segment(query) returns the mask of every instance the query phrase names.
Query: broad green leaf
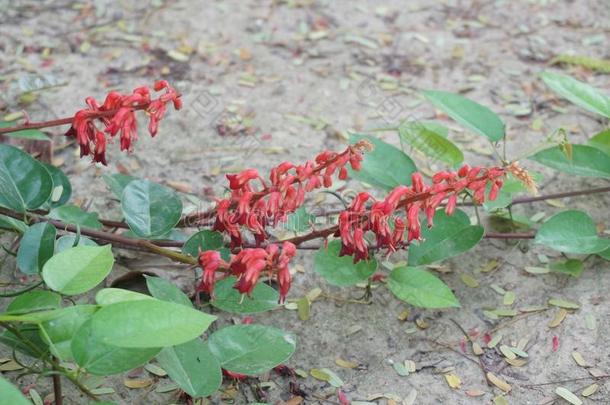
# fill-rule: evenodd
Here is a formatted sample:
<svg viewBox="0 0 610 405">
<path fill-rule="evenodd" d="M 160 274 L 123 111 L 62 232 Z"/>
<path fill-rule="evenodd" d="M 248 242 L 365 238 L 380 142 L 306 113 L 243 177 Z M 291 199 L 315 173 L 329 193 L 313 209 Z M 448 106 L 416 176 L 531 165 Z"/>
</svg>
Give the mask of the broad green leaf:
<svg viewBox="0 0 610 405">
<path fill-rule="evenodd" d="M 147 180 L 133 180 L 124 188 L 121 200 L 121 206 L 124 217 L 130 228 L 136 235 L 147 238 L 162 235 L 169 231 L 177 224 L 180 219 L 182 211 L 182 203 L 179 197 L 171 190 L 165 187 Z"/>
<path fill-rule="evenodd" d="M 559 213 L 548 219 L 540 228 L 535 237 L 535 242 L 565 253 L 582 254 L 586 254 L 602 252 L 610 247 L 610 239 L 603 239 L 598 236 L 595 224 L 589 215 L 584 212 L 576 210 L 568 210 Z"/>
<path fill-rule="evenodd" d="M 608 155 L 610 155 L 610 129 L 601 132 L 597 134 L 587 141 L 589 145 L 598 149 L 602 151 Z"/>
<path fill-rule="evenodd" d="M 71 342 L 71 349 L 75 362 L 90 374 L 103 376 L 121 373 L 141 366 L 157 355 L 161 350 L 161 348 L 122 348 L 105 344 L 94 336 L 92 332 L 92 320 L 90 319 L 81 325 L 74 335 Z"/>
<path fill-rule="evenodd" d="M 44 166 L 26 153 L 12 146 L 4 144 L 0 144 L 0 205 L 7 207 L 16 211 L 22 212 L 39 208 L 48 200 L 52 193 L 53 189 L 53 181 L 51 176 Z"/>
<path fill-rule="evenodd" d="M 341 248 L 341 240 L 334 240 L 329 242 L 327 248 L 320 248 L 316 253 L 314 260 L 314 270 L 323 277 L 328 282 L 333 285 L 340 286 L 345 286 L 354 285 L 367 279 L 374 273 L 377 268 L 377 262 L 374 258 L 354 264 L 353 260 L 353 256 L 339 256 Z"/>
<path fill-rule="evenodd" d="M 192 303 L 186 294 L 175 285 L 168 281 L 158 277 L 153 277 L 145 275 L 147 287 L 152 296 L 160 300 L 173 302 L 184 305 L 190 308 L 192 307 Z"/>
<path fill-rule="evenodd" d="M 27 231 L 28 227 L 24 222 L 8 216 L 0 215 L 0 228 L 9 230 L 14 231 L 20 234 L 24 234 Z"/>
<path fill-rule="evenodd" d="M 410 266 L 415 266 L 428 264 L 451 257 L 458 255 L 473 248 L 483 237 L 484 230 L 481 226 L 471 225 L 468 216 L 462 211 L 458 210 L 451 216 L 447 216 L 443 210 L 437 210 L 434 218 L 434 226 L 429 230 L 427 220 L 421 225 L 423 242 L 417 243 L 412 243 L 409 248 L 408 253 L 408 262 Z"/>
<path fill-rule="evenodd" d="M 397 148 L 375 137 L 354 134 L 350 136 L 350 143 L 354 144 L 364 138 L 373 144 L 374 150 L 365 153 L 360 171 L 349 170 L 350 176 L 358 180 L 388 190 L 392 189 L 399 185 L 410 185 L 411 181 L 411 174 L 417 170 L 415 164 L 407 155 Z"/>
<path fill-rule="evenodd" d="M 483 135 L 493 142 L 501 141 L 505 134 L 505 125 L 495 113 L 488 108 L 458 94 L 442 91 L 425 91 L 424 96 L 434 105 L 446 113 L 452 118 L 459 123 L 478 134 Z"/>
<path fill-rule="evenodd" d="M 568 158 L 559 146 L 549 148 L 537 153 L 529 158 L 535 161 L 551 168 L 571 174 L 588 177 L 610 178 L 610 160 L 606 154 L 595 147 L 583 145 L 572 145 L 572 159 Z"/>
<path fill-rule="evenodd" d="M 200 336 L 210 325 L 217 318 L 184 305 L 155 299 L 147 300 L 125 301 L 102 307 L 93 317 L 92 326 L 93 334 L 95 338 L 106 344 L 128 348 L 148 348 L 172 346 L 181 344 Z"/>
<path fill-rule="evenodd" d="M 17 265 L 21 272 L 28 274 L 36 274 L 40 272 L 47 261 L 53 256 L 55 244 L 56 230 L 54 226 L 46 222 L 39 222 L 29 227 L 22 237 L 17 255 Z"/>
<path fill-rule="evenodd" d="M 305 207 L 300 207 L 293 213 L 289 215 L 286 221 L 285 228 L 290 231 L 297 232 L 302 232 L 306 231 L 311 228 L 311 224 L 315 222 L 316 216 L 308 213 Z"/>
<path fill-rule="evenodd" d="M 153 298 L 151 296 L 133 291 L 119 288 L 105 288 L 100 290 L 96 293 L 95 300 L 97 304 L 102 305 L 110 305 L 116 303 L 125 301 L 146 300 L 152 300 Z"/>
<path fill-rule="evenodd" d="M 212 334 L 208 340 L 209 347 L 216 358 L 220 361 L 221 367 L 229 371 L 249 375 L 261 374 L 288 360 L 294 352 L 296 345 L 295 339 L 293 335 L 276 328 L 262 325 L 250 324 L 243 324 L 223 328 Z"/>
<path fill-rule="evenodd" d="M 38 129 L 26 129 L 19 131 L 15 132 L 11 132 L 3 134 L 5 136 L 24 139 L 31 140 L 50 141 L 50 138 L 48 136 Z M 10 122 L 0 121 L 0 128 L 5 128 L 12 127 L 18 125 L 14 122 Z"/>
<path fill-rule="evenodd" d="M 56 219 L 68 224 L 75 224 L 94 229 L 102 229 L 102 225 L 98 218 L 98 214 L 94 212 L 89 212 L 83 211 L 80 207 L 73 205 L 65 205 L 52 209 L 49 214 L 50 218 Z"/>
<path fill-rule="evenodd" d="M 102 176 L 104 181 L 112 193 L 120 200 L 122 196 L 124 188 L 133 180 L 138 180 L 137 177 L 116 173 L 118 174 L 106 175 Z"/>
<path fill-rule="evenodd" d="M 0 393 L 2 393 L 1 403 L 4 405 L 33 405 L 22 393 L 18 388 L 9 382 L 5 378 L 0 377 Z"/>
<path fill-rule="evenodd" d="M 579 277 L 583 270 L 583 263 L 581 260 L 573 259 L 569 259 L 567 260 L 553 263 L 548 266 L 552 271 L 562 273 L 569 275 L 573 277 Z"/>
<path fill-rule="evenodd" d="M 569 76 L 546 71 L 540 74 L 544 82 L 555 92 L 573 103 L 590 111 L 601 115 L 610 118 L 610 98 L 597 89 L 585 83 L 579 81 Z"/>
<path fill-rule="evenodd" d="M 53 309 L 57 309 L 61 307 L 61 296 L 55 292 L 40 290 L 35 290 L 24 293 L 16 297 L 6 308 L 6 312 L 15 314 L 47 310 Z"/>
<path fill-rule="evenodd" d="M 597 255 L 605 259 L 610 261 L 610 247 L 607 249 L 597 253 Z"/>
<path fill-rule="evenodd" d="M 75 305 L 57 310 L 56 316 L 53 319 L 39 323 L 40 335 L 42 340 L 48 344 L 53 354 L 57 357 L 64 361 L 69 361 L 73 359 L 70 347 L 73 336 L 83 323 L 89 319 L 97 311 L 97 306 L 93 305 Z"/>
<path fill-rule="evenodd" d="M 463 154 L 459 148 L 444 136 L 417 122 L 404 122 L 399 127 L 398 131 L 400 136 L 403 140 L 414 148 L 418 150 L 432 160 L 439 160 L 453 167 L 461 163 L 464 159 Z"/>
<path fill-rule="evenodd" d="M 50 207 L 57 207 L 63 205 L 69 201 L 72 193 L 72 189 L 71 184 L 67 176 L 58 168 L 50 164 L 44 164 L 44 166 L 50 174 L 53 182 L 53 191 L 49 199 Z"/>
<path fill-rule="evenodd" d="M 59 253 L 47 261 L 42 270 L 42 277 L 48 287 L 65 295 L 74 295 L 83 293 L 93 288 L 103 281 L 113 268 L 114 260 L 110 244 L 104 246 L 79 246 L 70 248 Z"/>
<path fill-rule="evenodd" d="M 459 307 L 460 305 L 450 288 L 441 280 L 437 277 L 429 272 L 416 267 L 397 267 L 391 272 L 387 281 L 387 286 L 396 297 L 412 305 L 427 308 L 438 308 Z"/>
<path fill-rule="evenodd" d="M 23 342 L 25 341 L 8 331 L 4 331 L 0 336 L 0 343 L 34 358 L 40 357 L 40 353 L 47 353 L 49 349 L 47 344 L 41 339 L 38 326 L 35 324 L 14 324 L 15 327 L 23 337 L 33 344 L 37 351 Z"/>
<path fill-rule="evenodd" d="M 57 239 L 55 246 L 55 254 L 62 252 L 70 248 L 75 246 L 75 243 L 77 238 L 76 235 L 70 235 L 65 235 Z M 88 238 L 81 235 L 78 239 L 78 243 L 76 246 L 98 246 L 94 241 Z"/>
<path fill-rule="evenodd" d="M 233 286 L 236 282 L 236 277 L 229 277 L 216 283 L 214 291 L 214 298 L 210 303 L 215 307 L 224 311 L 245 314 L 250 314 L 268 311 L 278 307 L 279 295 L 275 289 L 266 284 L 261 282 L 257 283 L 250 296 L 240 294 Z"/>
<path fill-rule="evenodd" d="M 219 362 L 209 349 L 208 345 L 198 338 L 177 346 L 169 347 L 164 348 L 157 356 L 157 360 L 163 369 L 168 373 L 169 377 L 181 387 L 186 393 L 195 398 L 208 396 L 215 392 L 220 387 L 222 380 L 222 374 Z"/>
<path fill-rule="evenodd" d="M 218 232 L 209 230 L 202 230 L 192 235 L 185 243 L 182 248 L 182 252 L 190 255 L 196 258 L 198 257 L 200 251 L 212 250 L 216 250 L 220 252 L 223 259 L 228 260 L 230 256 L 230 251 L 224 247 L 223 238 L 222 234 Z"/>
</svg>

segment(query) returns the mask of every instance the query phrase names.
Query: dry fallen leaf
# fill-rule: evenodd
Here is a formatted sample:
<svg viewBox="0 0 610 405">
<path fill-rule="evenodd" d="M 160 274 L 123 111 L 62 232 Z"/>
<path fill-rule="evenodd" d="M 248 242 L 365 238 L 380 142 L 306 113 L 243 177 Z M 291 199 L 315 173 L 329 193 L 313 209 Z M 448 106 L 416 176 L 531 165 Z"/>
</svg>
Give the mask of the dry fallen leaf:
<svg viewBox="0 0 610 405">
<path fill-rule="evenodd" d="M 512 388 L 507 382 L 501 379 L 494 374 L 490 372 L 487 372 L 486 376 L 489 381 L 490 382 L 495 386 L 505 392 L 510 392 Z"/>
<path fill-rule="evenodd" d="M 582 405 L 583 401 L 570 391 L 564 387 L 558 387 L 555 389 L 555 393 L 559 396 L 567 401 L 571 404 L 576 405 Z"/>
<path fill-rule="evenodd" d="M 460 378 L 456 375 L 451 373 L 452 374 L 445 374 L 444 376 L 446 380 L 448 385 L 453 389 L 457 389 L 461 386 L 461 382 Z"/>
<path fill-rule="evenodd" d="M 135 379 L 125 379 L 124 378 L 123 383 L 126 387 L 134 389 L 139 389 L 144 388 L 149 386 L 153 383 L 153 379 L 151 378 L 137 378 Z"/>
<path fill-rule="evenodd" d="M 481 347 L 478 343 L 474 342 L 472 344 L 472 349 L 474 354 L 478 356 L 482 355 L 484 353 Z"/>
<path fill-rule="evenodd" d="M 585 388 L 582 392 L 582 396 L 587 397 L 592 395 L 598 390 L 599 386 L 599 385 L 594 383 Z"/>
<path fill-rule="evenodd" d="M 358 367 L 358 363 L 342 359 L 343 358 L 337 358 L 336 360 L 335 358 L 335 363 L 340 367 L 349 369 L 353 369 L 357 367 Z"/>
<path fill-rule="evenodd" d="M 23 369 L 23 367 L 19 364 L 13 360 L 9 360 L 11 361 L 6 362 L 1 365 L 0 366 L 0 371 L 13 371 Z"/>
<path fill-rule="evenodd" d="M 586 367 L 588 366 L 585 360 L 582 355 L 578 352 L 574 351 L 576 352 L 572 352 L 572 356 L 574 360 L 578 365 L 582 367 Z"/>
<path fill-rule="evenodd" d="M 560 325 L 566 317 L 568 313 L 564 308 L 560 308 L 560 309 L 555 315 L 553 319 L 548 324 L 549 328 L 554 328 Z"/>
<path fill-rule="evenodd" d="M 465 391 L 466 395 L 470 396 L 471 397 L 478 397 L 484 395 L 485 393 L 484 391 L 477 389 L 473 389 L 471 390 L 467 390 Z"/>
</svg>

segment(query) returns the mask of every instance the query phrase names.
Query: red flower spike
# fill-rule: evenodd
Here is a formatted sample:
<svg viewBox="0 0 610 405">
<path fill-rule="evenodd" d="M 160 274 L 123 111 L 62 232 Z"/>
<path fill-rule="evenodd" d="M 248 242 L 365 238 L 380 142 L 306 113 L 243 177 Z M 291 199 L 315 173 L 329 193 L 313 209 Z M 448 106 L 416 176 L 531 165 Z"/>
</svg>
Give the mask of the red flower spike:
<svg viewBox="0 0 610 405">
<path fill-rule="evenodd" d="M 447 215 L 452 215 L 456 208 L 458 195 L 467 190 L 471 192 L 476 203 L 484 203 L 487 184 L 491 185 L 489 200 L 496 198 L 503 184 L 504 169 L 497 167 L 485 169 L 479 167 L 471 168 L 465 165 L 456 172 L 439 172 L 432 177 L 432 186 L 427 186 L 419 173 L 412 174 L 412 186 L 398 186 L 388 194 L 384 200 L 374 201 L 367 211 L 364 204 L 374 197 L 367 193 L 358 194 L 348 209 L 340 213 L 337 235 L 341 237 L 342 245 L 340 255 L 354 255 L 354 262 L 368 259 L 368 247 L 363 235 L 369 231 L 375 234 L 378 249 L 386 249 L 393 252 L 412 241 L 421 239 L 420 213 L 423 212 L 426 216 L 429 229 L 433 226 L 433 219 L 437 209 L 446 199 L 447 203 L 445 209 Z M 405 220 L 396 216 L 398 208 L 404 209 Z M 394 217 L 394 230 L 390 230 L 389 223 Z M 405 242 L 404 235 L 405 228 L 407 232 L 407 237 Z"/>
<path fill-rule="evenodd" d="M 176 110 L 180 109 L 182 105 L 180 95 L 165 80 L 155 83 L 154 87 L 156 91 L 166 90 L 157 99 L 151 99 L 149 89 L 145 87 L 136 88 L 131 94 L 125 95 L 112 90 L 106 97 L 102 106 L 92 97 L 87 97 L 85 102 L 89 108 L 78 111 L 75 115 L 70 129 L 66 132 L 66 136 L 75 138 L 80 147 L 81 157 L 93 154 L 93 162 L 99 162 L 106 165 L 105 150 L 109 139 L 105 136 L 113 137 L 120 133 L 120 150 L 132 152 L 133 144 L 138 139 L 137 130 L 136 110 L 144 110 L 150 116 L 149 131 L 152 137 L 156 134 L 159 121 L 165 116 L 167 103 L 171 102 Z M 96 120 L 104 127 L 103 131 L 96 126 Z"/>
<path fill-rule="evenodd" d="M 241 227 L 246 228 L 254 237 L 258 247 L 267 239 L 266 227 L 270 224 L 275 225 L 286 220 L 287 216 L 297 210 L 304 202 L 306 193 L 323 186 L 328 187 L 332 184 L 334 175 L 338 173 L 338 178 L 345 179 L 347 175 L 346 165 L 350 164 L 353 170 L 358 169 L 364 152 L 373 148 L 367 141 L 361 141 L 339 153 L 325 151 L 317 155 L 314 161 L 308 161 L 301 165 L 295 165 L 289 162 L 284 162 L 272 169 L 269 178 L 269 184 L 262 180 L 255 169 L 247 169 L 239 173 L 226 175 L 231 191 L 230 196 L 217 202 L 214 230 L 228 233 L 231 238 L 231 248 L 241 247 L 242 243 Z M 259 180 L 261 184 L 258 190 L 253 184 L 253 180 Z M 247 290 L 248 283 L 242 287 Z"/>
<path fill-rule="evenodd" d="M 213 292 L 216 279 L 216 272 L 221 266 L 226 267 L 226 263 L 222 260 L 219 251 L 209 251 L 201 252 L 199 256 L 199 265 L 203 268 L 203 273 L 201 282 L 196 291 L 204 292 L 213 297 Z"/>
</svg>

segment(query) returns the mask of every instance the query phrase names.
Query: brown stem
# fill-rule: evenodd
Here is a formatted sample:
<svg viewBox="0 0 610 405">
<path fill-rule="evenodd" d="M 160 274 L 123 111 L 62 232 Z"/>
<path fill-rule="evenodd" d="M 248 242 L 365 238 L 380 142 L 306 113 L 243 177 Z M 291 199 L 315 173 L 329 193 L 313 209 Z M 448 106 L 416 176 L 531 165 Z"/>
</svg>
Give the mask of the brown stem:
<svg viewBox="0 0 610 405">
<path fill-rule="evenodd" d="M 58 374 L 53 374 L 52 378 L 53 384 L 53 388 L 55 401 L 55 405 L 63 405 L 62 389 L 61 382 L 61 376 Z"/>
<path fill-rule="evenodd" d="M 29 122 L 25 124 L 14 126 L 15 127 L 0 128 L 0 135 L 30 129 L 37 129 L 72 124 L 74 120 L 73 116 L 53 120 L 38 122 Z M 119 111 L 115 109 L 111 110 L 103 111 L 92 113 L 91 118 L 95 119 L 99 118 L 113 116 Z M 144 103 L 132 106 L 133 110 L 143 110 L 149 107 L 149 103 Z"/>
</svg>

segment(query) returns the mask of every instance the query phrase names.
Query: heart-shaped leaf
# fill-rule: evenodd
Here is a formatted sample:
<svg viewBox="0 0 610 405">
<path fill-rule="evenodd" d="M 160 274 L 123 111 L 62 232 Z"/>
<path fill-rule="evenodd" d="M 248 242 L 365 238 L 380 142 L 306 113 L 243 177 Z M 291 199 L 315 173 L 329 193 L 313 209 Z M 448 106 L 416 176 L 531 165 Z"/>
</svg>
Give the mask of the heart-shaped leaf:
<svg viewBox="0 0 610 405">
<path fill-rule="evenodd" d="M 43 279 L 49 288 L 66 295 L 74 295 L 83 293 L 93 288 L 104 280 L 104 279 L 110 272 L 114 263 L 114 259 L 110 245 L 100 246 L 83 246 L 71 247 L 54 256 L 45 263 L 42 272 Z"/>
<path fill-rule="evenodd" d="M 231 326 L 221 329 L 210 336 L 208 341 L 209 347 L 216 358 L 220 361 L 221 367 L 232 372 L 249 375 L 261 374 L 288 360 L 294 352 L 296 345 L 294 336 L 277 328 L 261 325 L 249 324 Z"/>
<path fill-rule="evenodd" d="M 218 389 L 222 381 L 222 376 L 220 364 L 218 360 L 212 353 L 207 345 L 198 338 L 189 342 L 176 346 L 164 348 L 157 357 L 157 360 L 163 369 L 167 372 L 171 379 L 175 382 L 188 394 L 193 397 L 205 397 L 210 395 Z"/>
<path fill-rule="evenodd" d="M 341 241 L 337 240 L 329 242 L 327 248 L 322 247 L 317 252 L 314 259 L 314 270 L 323 277 L 328 282 L 333 285 L 340 286 L 346 286 L 353 285 L 366 280 L 374 273 L 377 268 L 377 262 L 374 258 L 354 264 L 352 256 L 339 256 L 341 248 Z"/>
<path fill-rule="evenodd" d="M 126 221 L 133 232 L 138 236 L 148 238 L 162 235 L 168 232 L 177 224 L 180 219 L 182 211 L 182 203 L 179 197 L 171 190 L 163 186 L 147 180 L 133 180 L 124 188 L 121 200 L 121 207 Z"/>
<path fill-rule="evenodd" d="M 437 277 L 429 272 L 416 267 L 396 267 L 390 274 L 387 281 L 387 286 L 394 295 L 401 300 L 415 306 L 426 308 L 438 308 L 459 307 L 460 305 L 453 293 L 445 283 Z"/>
<path fill-rule="evenodd" d="M 181 304 L 153 299 L 118 302 L 101 308 L 92 319 L 92 328 L 94 337 L 105 344 L 128 348 L 148 348 L 174 346 L 187 342 L 201 335 L 217 317 L 199 311 Z"/>
<path fill-rule="evenodd" d="M 422 234 L 423 242 L 411 244 L 408 251 L 408 262 L 410 266 L 415 266 L 428 264 L 451 257 L 458 255 L 473 248 L 483 237 L 484 230 L 481 226 L 471 225 L 468 216 L 462 211 L 458 210 L 451 216 L 447 216 L 443 210 L 437 210 L 434 218 L 434 226 L 429 230 L 426 220 L 422 225 Z"/>
<path fill-rule="evenodd" d="M 610 239 L 603 239 L 598 236 L 595 224 L 589 215 L 584 212 L 576 210 L 568 210 L 559 213 L 551 217 L 541 226 L 536 235 L 535 242 L 565 253 L 586 254 L 602 252 L 610 247 Z"/>
<path fill-rule="evenodd" d="M 361 169 L 358 171 L 349 170 L 350 176 L 358 180 L 388 190 L 390 190 L 401 184 L 408 185 L 411 183 L 411 174 L 417 170 L 415 165 L 411 159 L 403 152 L 397 148 L 375 137 L 354 134 L 350 136 L 350 143 L 355 143 L 361 140 L 365 139 L 372 143 L 374 147 L 373 151 L 367 152 L 364 156 Z"/>
<path fill-rule="evenodd" d="M 488 108 L 457 94 L 443 91 L 425 91 L 424 95 L 430 102 L 443 111 L 456 121 L 476 133 L 484 136 L 493 142 L 497 142 L 503 138 L 505 134 L 505 125 L 495 113 Z"/>
<path fill-rule="evenodd" d="M 51 176 L 44 166 L 27 154 L 15 147 L 4 144 L 0 144 L 0 205 L 7 207 L 16 211 L 22 212 L 39 208 L 48 200 L 52 193 L 53 189 L 53 181 Z"/>
</svg>

